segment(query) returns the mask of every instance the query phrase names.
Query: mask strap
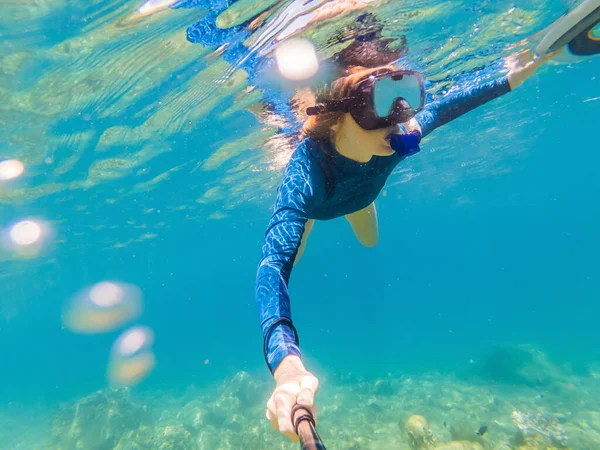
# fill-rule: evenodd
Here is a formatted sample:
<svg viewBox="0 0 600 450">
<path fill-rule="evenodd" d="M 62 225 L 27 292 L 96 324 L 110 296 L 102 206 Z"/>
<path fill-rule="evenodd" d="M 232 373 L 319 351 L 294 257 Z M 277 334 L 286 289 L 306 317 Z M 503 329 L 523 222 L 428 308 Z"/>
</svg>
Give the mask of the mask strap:
<svg viewBox="0 0 600 450">
<path fill-rule="evenodd" d="M 334 100 L 330 100 L 318 103 L 315 105 L 307 108 L 306 114 L 310 116 L 334 112 L 348 112 L 349 98 L 343 98 L 345 99 Z"/>
</svg>

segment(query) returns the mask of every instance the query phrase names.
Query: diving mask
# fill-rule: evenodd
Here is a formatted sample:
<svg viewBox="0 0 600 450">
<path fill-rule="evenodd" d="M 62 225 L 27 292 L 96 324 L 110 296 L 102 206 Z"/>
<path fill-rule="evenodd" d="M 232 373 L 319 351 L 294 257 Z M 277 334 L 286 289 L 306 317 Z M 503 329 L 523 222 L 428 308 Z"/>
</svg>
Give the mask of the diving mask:
<svg viewBox="0 0 600 450">
<path fill-rule="evenodd" d="M 366 130 L 372 130 L 384 128 L 408 121 L 425 106 L 425 97 L 424 80 L 420 73 L 414 71 L 398 70 L 374 74 L 355 84 L 352 88 L 349 96 L 341 99 L 327 100 L 310 107 L 306 111 L 308 115 L 315 115 L 333 112 L 339 112 L 350 113 L 359 126 Z"/>
</svg>

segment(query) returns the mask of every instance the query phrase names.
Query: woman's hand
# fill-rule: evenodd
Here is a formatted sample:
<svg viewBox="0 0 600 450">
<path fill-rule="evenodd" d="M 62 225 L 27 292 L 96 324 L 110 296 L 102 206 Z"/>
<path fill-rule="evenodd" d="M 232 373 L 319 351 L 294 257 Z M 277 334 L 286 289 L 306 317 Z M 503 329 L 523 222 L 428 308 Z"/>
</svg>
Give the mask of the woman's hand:
<svg viewBox="0 0 600 450">
<path fill-rule="evenodd" d="M 311 410 L 316 422 L 316 409 L 314 405 L 314 398 L 318 388 L 318 381 L 316 377 L 305 369 L 301 360 L 298 356 L 290 355 L 284 358 L 275 370 L 274 375 L 276 383 L 276 387 L 267 404 L 267 417 L 271 422 L 274 429 L 278 430 L 295 442 L 299 439 L 294 429 L 291 419 L 291 413 L 292 409 L 297 403 L 306 407 Z"/>
<path fill-rule="evenodd" d="M 527 79 L 534 74 L 537 69 L 544 63 L 558 54 L 561 51 L 556 51 L 540 57 L 536 58 L 531 50 L 524 50 L 505 58 L 505 66 L 509 69 L 508 80 L 511 90 L 521 85 Z"/>
<path fill-rule="evenodd" d="M 412 132 L 413 131 L 418 131 L 419 133 L 423 133 L 420 126 L 416 119 L 413 117 L 408 121 L 401 124 L 407 134 Z"/>
<path fill-rule="evenodd" d="M 324 20 L 330 19 L 342 13 L 358 9 L 361 9 L 368 6 L 367 1 L 353 0 L 339 0 L 335 1 L 331 1 L 316 9 L 315 11 L 315 15 L 306 25 L 311 25 Z"/>
</svg>

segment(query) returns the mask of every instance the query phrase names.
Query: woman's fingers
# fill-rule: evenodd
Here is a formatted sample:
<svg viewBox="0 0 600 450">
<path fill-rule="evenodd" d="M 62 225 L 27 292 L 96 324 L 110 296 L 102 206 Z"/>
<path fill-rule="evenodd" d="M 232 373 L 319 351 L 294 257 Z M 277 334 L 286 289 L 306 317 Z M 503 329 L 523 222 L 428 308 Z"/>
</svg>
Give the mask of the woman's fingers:
<svg viewBox="0 0 600 450">
<path fill-rule="evenodd" d="M 294 392 L 286 392 L 282 392 L 276 397 L 275 402 L 277 409 L 277 418 L 279 431 L 289 437 L 293 440 L 297 440 L 293 426 L 291 416 L 292 409 L 296 402 L 296 396 Z"/>
<path fill-rule="evenodd" d="M 297 402 L 300 405 L 305 406 L 308 408 L 312 407 L 314 403 L 314 392 L 309 389 L 305 388 L 300 391 Z"/>
<path fill-rule="evenodd" d="M 406 133 L 409 133 L 415 130 L 419 131 L 421 133 L 422 131 L 420 125 L 417 120 L 413 117 L 408 121 L 401 124 L 403 127 Z"/>
<path fill-rule="evenodd" d="M 294 430 L 291 418 L 291 412 L 293 407 L 296 403 L 300 389 L 300 384 L 294 386 L 286 385 L 277 388 L 267 403 L 267 418 L 271 423 L 274 429 L 278 430 L 294 441 L 298 440 Z"/>
<path fill-rule="evenodd" d="M 306 407 L 311 408 L 314 404 L 314 398 L 318 388 L 318 381 L 315 377 L 309 376 L 305 376 L 302 380 L 301 385 L 301 389 L 297 399 L 297 403 Z"/>
<path fill-rule="evenodd" d="M 277 412 L 274 401 L 274 396 L 272 395 L 267 404 L 267 410 L 266 415 L 267 419 L 271 422 L 272 427 L 276 430 L 278 430 Z"/>
<path fill-rule="evenodd" d="M 278 409 L 278 417 L 277 415 L 278 421 L 279 431 L 284 434 L 289 435 L 294 434 L 294 429 L 291 420 L 291 408 L 282 407 Z"/>
<path fill-rule="evenodd" d="M 278 430 L 292 440 L 296 442 L 299 438 L 295 431 L 292 416 L 291 418 L 293 408 L 298 404 L 304 406 L 311 411 L 316 420 L 315 396 L 319 383 L 317 378 L 306 370 L 302 364 L 301 360 L 294 356 L 289 356 L 288 360 L 284 360 L 277 368 L 274 373 L 274 377 L 277 383 L 275 390 L 267 402 L 267 408 L 266 417 L 271 423 L 274 429 Z"/>
</svg>

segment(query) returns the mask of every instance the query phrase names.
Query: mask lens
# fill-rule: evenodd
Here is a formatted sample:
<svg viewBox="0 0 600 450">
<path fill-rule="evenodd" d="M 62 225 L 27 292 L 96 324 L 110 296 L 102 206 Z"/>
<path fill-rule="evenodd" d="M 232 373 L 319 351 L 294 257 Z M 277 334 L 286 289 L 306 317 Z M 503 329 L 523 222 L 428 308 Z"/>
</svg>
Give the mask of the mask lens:
<svg viewBox="0 0 600 450">
<path fill-rule="evenodd" d="M 381 78 L 374 83 L 373 90 L 373 101 L 376 115 L 381 118 L 388 116 L 391 112 L 396 98 L 401 97 L 405 99 L 413 110 L 421 107 L 421 86 L 419 76 L 412 74 L 404 74 L 401 79 L 394 80 L 390 77 Z"/>
</svg>

